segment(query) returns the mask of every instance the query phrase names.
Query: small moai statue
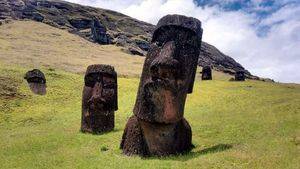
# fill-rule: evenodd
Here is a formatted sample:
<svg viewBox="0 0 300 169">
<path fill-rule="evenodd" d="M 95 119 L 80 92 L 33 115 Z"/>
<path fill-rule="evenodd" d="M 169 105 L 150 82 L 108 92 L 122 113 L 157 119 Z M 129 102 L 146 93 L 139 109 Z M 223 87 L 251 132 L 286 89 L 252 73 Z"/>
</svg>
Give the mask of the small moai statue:
<svg viewBox="0 0 300 169">
<path fill-rule="evenodd" d="M 35 94 L 41 95 L 45 95 L 46 93 L 46 79 L 44 73 L 38 69 L 34 69 L 30 71 L 29 71 L 25 74 L 24 79 L 26 79 L 32 92 Z"/>
<path fill-rule="evenodd" d="M 192 133 L 190 125 L 184 117 L 184 108 L 187 94 L 192 93 L 195 77 L 198 59 L 201 46 L 202 34 L 201 22 L 197 19 L 180 15 L 168 15 L 160 19 L 153 34 L 151 44 L 145 60 L 141 77 L 134 109 L 133 111 L 134 115 L 129 118 L 124 131 L 121 142 L 120 147 L 125 155 L 154 156 L 166 156 L 190 151 L 193 147 L 192 142 Z"/>
<path fill-rule="evenodd" d="M 97 134 L 110 131 L 114 129 L 114 111 L 118 110 L 117 78 L 117 74 L 113 67 L 109 65 L 97 64 L 88 66 L 84 79 L 84 84 L 82 98 L 82 108 L 81 131 L 84 132 Z"/>
<path fill-rule="evenodd" d="M 235 76 L 235 81 L 245 81 L 245 72 L 242 70 L 238 70 L 240 71 L 236 71 Z"/>
<path fill-rule="evenodd" d="M 212 80 L 212 71 L 211 66 L 204 66 L 202 69 L 202 73 L 201 71 L 202 75 L 202 80 Z"/>
</svg>

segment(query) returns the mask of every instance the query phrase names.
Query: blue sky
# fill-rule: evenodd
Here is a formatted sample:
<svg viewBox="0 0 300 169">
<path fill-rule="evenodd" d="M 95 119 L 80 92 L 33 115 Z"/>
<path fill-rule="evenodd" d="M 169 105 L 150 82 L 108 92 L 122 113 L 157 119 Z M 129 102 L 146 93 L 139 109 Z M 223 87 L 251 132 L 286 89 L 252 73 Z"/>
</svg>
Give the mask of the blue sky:
<svg viewBox="0 0 300 169">
<path fill-rule="evenodd" d="M 240 63 L 253 74 L 258 76 L 271 78 L 276 81 L 285 82 L 293 82 L 300 83 L 300 0 L 209 0 L 129 0 L 67 0 L 75 3 L 114 10 L 144 21 L 154 24 L 163 16 L 169 14 L 181 14 L 194 17 L 201 20 L 204 31 L 203 36 L 203 40 L 215 46 L 223 52 L 236 60 Z"/>
</svg>

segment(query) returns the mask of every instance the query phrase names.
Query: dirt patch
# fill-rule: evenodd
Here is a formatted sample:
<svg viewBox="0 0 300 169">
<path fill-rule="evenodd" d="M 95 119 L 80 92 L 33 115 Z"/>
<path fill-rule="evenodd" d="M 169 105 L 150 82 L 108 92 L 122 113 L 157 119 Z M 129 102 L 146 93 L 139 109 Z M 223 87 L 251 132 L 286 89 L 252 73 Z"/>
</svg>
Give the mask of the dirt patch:
<svg viewBox="0 0 300 169">
<path fill-rule="evenodd" d="M 13 99 L 18 97 L 22 97 L 21 93 L 17 92 L 19 91 L 19 87 L 21 83 L 21 80 L 18 80 L 10 77 L 4 76 L 0 76 L 0 99 Z"/>
</svg>

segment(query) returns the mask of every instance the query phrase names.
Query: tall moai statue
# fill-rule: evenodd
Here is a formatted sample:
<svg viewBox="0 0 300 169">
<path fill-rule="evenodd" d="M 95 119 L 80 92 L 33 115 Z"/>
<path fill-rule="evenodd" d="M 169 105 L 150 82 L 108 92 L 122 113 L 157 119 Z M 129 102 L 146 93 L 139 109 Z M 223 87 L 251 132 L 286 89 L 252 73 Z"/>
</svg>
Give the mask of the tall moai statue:
<svg viewBox="0 0 300 169">
<path fill-rule="evenodd" d="M 197 19 L 180 15 L 168 15 L 160 19 L 153 34 L 149 52 L 147 54 L 144 64 L 136 100 L 135 106 L 133 111 L 134 115 L 130 117 L 126 125 L 122 138 L 120 147 L 125 155 L 156 156 L 164 156 L 187 152 L 191 150 L 192 146 L 192 133 L 190 125 L 184 117 L 184 108 L 187 94 L 192 93 L 199 54 L 201 45 L 202 33 L 201 22 Z"/>
<path fill-rule="evenodd" d="M 242 70 L 238 70 L 240 71 L 236 71 L 235 76 L 235 81 L 245 81 L 245 72 Z"/>
<path fill-rule="evenodd" d="M 24 79 L 26 79 L 32 92 L 35 94 L 41 95 L 45 95 L 46 93 L 46 79 L 44 73 L 38 69 L 34 69 L 30 71 L 29 71 L 25 74 Z"/>
<path fill-rule="evenodd" d="M 211 66 L 204 66 L 202 69 L 202 80 L 212 80 L 212 71 Z"/>
<path fill-rule="evenodd" d="M 117 78 L 117 74 L 112 66 L 108 65 L 97 64 L 88 66 L 84 79 L 84 85 L 82 99 L 82 111 L 81 130 L 82 132 L 95 133 L 95 134 L 110 131 L 114 129 L 114 111 L 118 110 Z"/>
</svg>

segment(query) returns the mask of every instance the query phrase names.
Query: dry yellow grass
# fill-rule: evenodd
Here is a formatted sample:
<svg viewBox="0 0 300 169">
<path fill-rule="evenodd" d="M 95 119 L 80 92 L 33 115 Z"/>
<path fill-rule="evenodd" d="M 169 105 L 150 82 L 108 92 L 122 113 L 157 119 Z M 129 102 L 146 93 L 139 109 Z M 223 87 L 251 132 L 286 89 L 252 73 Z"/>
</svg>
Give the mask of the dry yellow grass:
<svg viewBox="0 0 300 169">
<path fill-rule="evenodd" d="M 136 77 L 140 76 L 144 59 L 144 57 L 135 56 L 127 54 L 121 51 L 121 48 L 113 45 L 99 45 L 88 41 L 76 35 L 70 33 L 64 30 L 61 30 L 42 23 L 30 21 L 14 21 L 10 23 L 0 26 L 0 62 L 13 65 L 17 64 L 31 68 L 47 67 L 65 70 L 66 71 L 78 73 L 83 73 L 88 65 L 93 64 L 109 64 L 115 67 L 119 75 L 124 76 Z M 221 72 L 213 71 L 213 79 L 224 80 L 228 80 L 231 76 Z M 198 68 L 196 79 L 200 79 L 200 72 L 202 68 Z"/>
<path fill-rule="evenodd" d="M 121 48 L 111 45 L 102 46 L 88 41 L 76 35 L 71 34 L 67 31 L 58 29 L 45 24 L 31 21 L 14 21 L 10 23 L 0 26 L 0 61 L 1 61 L 7 64 L 19 64 L 31 68 L 48 67 L 66 70 L 72 72 L 80 73 L 84 72 L 87 66 L 91 64 L 109 64 L 114 66 L 119 74 L 120 75 L 138 76 L 142 69 L 142 65 L 144 58 L 127 54 L 121 51 Z"/>
</svg>

